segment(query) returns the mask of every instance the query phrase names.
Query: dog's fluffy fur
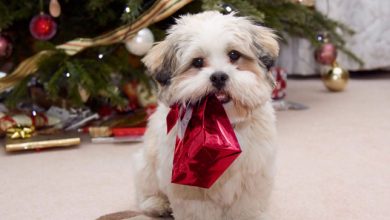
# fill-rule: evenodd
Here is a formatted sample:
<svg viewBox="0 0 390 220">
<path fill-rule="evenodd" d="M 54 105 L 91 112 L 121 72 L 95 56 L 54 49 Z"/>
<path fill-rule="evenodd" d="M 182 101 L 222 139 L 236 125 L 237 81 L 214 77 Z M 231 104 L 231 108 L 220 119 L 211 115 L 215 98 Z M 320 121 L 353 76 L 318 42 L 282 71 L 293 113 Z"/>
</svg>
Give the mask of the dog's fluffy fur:
<svg viewBox="0 0 390 220">
<path fill-rule="evenodd" d="M 231 14 L 223 15 L 217 12 L 205 12 L 200 14 L 183 16 L 169 29 L 167 38 L 153 47 L 143 60 L 149 71 L 159 83 L 159 105 L 156 112 L 150 117 L 142 151 L 137 156 L 137 173 L 135 177 L 139 207 L 144 213 L 154 216 L 163 216 L 172 213 L 176 220 L 251 220 L 264 219 L 272 184 L 274 153 L 275 121 L 274 112 L 270 102 L 272 84 L 269 76 L 269 66 L 278 54 L 279 47 L 274 34 L 270 29 L 256 25 L 248 19 Z M 195 103 L 210 93 L 221 93 L 230 100 L 224 107 L 233 126 L 243 152 L 210 189 L 180 185 L 171 183 L 172 166 L 176 135 L 176 127 L 167 135 L 166 118 L 170 105 L 174 103 Z M 218 72 L 226 74 L 228 78 L 221 89 L 211 82 L 211 75 Z M 203 62 L 201 66 L 194 64 L 196 58 L 201 58 Z M 231 50 L 240 55 L 231 57 Z"/>
</svg>

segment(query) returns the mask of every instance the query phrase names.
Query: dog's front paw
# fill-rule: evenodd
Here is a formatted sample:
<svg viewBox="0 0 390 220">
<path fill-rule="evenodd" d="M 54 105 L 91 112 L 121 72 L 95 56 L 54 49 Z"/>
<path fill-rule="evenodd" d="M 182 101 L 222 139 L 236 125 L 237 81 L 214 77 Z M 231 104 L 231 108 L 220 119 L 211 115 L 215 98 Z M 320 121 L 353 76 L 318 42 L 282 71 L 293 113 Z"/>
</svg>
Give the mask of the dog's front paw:
<svg viewBox="0 0 390 220">
<path fill-rule="evenodd" d="M 169 203 L 168 199 L 164 198 L 160 196 L 152 196 L 147 198 L 140 204 L 140 208 L 142 212 L 146 215 L 153 217 L 167 217 L 171 216 L 172 210 Z"/>
</svg>

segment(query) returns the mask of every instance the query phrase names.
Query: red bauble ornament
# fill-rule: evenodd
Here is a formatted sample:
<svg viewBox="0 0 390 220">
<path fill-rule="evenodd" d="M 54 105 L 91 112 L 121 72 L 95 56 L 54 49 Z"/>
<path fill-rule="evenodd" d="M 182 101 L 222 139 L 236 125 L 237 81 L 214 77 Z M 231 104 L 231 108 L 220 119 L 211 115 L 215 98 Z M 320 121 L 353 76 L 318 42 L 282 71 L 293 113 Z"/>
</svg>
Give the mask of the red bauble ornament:
<svg viewBox="0 0 390 220">
<path fill-rule="evenodd" d="M 318 63 L 325 65 L 329 65 L 333 64 L 337 57 L 337 48 L 331 43 L 325 43 L 315 50 L 315 58 Z"/>
<path fill-rule="evenodd" d="M 270 70 L 276 83 L 275 89 L 274 87 L 272 94 L 272 99 L 277 100 L 282 99 L 286 96 L 287 80 L 287 74 L 284 69 L 283 69 L 279 67 L 272 67 Z"/>
<path fill-rule="evenodd" d="M 7 38 L 4 35 L 3 37 L 0 33 L 0 58 L 6 58 L 10 56 L 12 52 L 13 47 L 11 41 Z"/>
<path fill-rule="evenodd" d="M 41 14 L 34 16 L 30 23 L 30 32 L 33 36 L 35 38 L 39 40 L 48 40 L 50 39 L 56 34 L 57 30 L 57 25 L 52 17 L 46 14 L 42 13 Z"/>
</svg>

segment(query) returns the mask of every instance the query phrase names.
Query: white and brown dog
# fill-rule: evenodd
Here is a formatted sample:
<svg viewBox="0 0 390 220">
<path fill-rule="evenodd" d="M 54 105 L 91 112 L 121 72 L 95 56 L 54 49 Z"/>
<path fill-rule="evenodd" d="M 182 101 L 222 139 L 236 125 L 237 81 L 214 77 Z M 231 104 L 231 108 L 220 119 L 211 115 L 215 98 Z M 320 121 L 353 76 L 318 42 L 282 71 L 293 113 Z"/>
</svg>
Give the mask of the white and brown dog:
<svg viewBox="0 0 390 220">
<path fill-rule="evenodd" d="M 145 213 L 152 216 L 163 216 L 172 214 L 176 220 L 250 220 L 265 219 L 265 212 L 273 183 L 274 139 L 276 134 L 274 113 L 271 103 L 272 80 L 269 76 L 269 69 L 277 55 L 279 49 L 275 34 L 270 29 L 256 25 L 248 19 L 231 14 L 223 15 L 217 12 L 205 12 L 200 14 L 183 16 L 169 29 L 167 38 L 153 47 L 143 60 L 150 73 L 159 83 L 159 105 L 156 112 L 150 118 L 143 148 L 137 156 L 137 168 L 136 183 L 139 208 Z M 210 189 L 180 185 L 171 183 L 173 157 L 177 130 L 176 127 L 167 135 L 166 117 L 171 104 L 195 102 L 214 92 L 223 105 L 232 124 L 243 152 Z"/>
</svg>

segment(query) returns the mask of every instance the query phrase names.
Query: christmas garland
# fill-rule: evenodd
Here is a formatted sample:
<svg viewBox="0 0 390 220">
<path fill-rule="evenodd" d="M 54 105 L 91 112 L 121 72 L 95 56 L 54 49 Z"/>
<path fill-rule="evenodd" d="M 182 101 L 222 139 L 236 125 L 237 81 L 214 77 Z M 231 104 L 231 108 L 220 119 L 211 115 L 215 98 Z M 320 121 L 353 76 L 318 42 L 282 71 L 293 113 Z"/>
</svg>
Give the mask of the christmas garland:
<svg viewBox="0 0 390 220">
<path fill-rule="evenodd" d="M 124 25 L 114 30 L 95 38 L 79 38 L 57 46 L 56 49 L 64 51 L 67 55 L 72 56 L 90 47 L 109 45 L 133 38 L 136 33 L 143 28 L 160 21 L 168 17 L 192 1 L 193 0 L 158 0 L 145 12 L 134 22 L 130 24 Z M 38 70 L 38 64 L 39 60 L 46 56 L 50 56 L 58 52 L 54 50 L 44 50 L 27 59 L 20 63 L 16 69 L 9 75 L 1 79 L 0 80 L 0 92 L 2 92 L 8 88 L 10 88 L 29 75 L 32 74 Z"/>
</svg>

